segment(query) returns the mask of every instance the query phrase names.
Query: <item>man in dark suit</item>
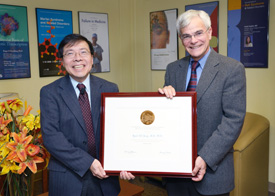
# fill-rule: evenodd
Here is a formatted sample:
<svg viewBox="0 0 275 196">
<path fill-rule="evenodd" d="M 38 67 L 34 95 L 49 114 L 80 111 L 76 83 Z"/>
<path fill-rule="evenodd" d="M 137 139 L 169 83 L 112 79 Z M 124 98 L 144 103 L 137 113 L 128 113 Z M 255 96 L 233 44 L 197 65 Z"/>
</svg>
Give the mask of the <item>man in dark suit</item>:
<svg viewBox="0 0 275 196">
<path fill-rule="evenodd" d="M 171 178 L 166 178 L 166 187 L 169 195 L 173 196 L 222 195 L 229 195 L 229 192 L 234 189 L 234 175 L 233 146 L 239 135 L 242 127 L 246 111 L 246 82 L 244 66 L 239 62 L 228 57 L 222 56 L 211 49 L 209 44 L 212 34 L 211 22 L 208 14 L 203 11 L 190 10 L 180 15 L 177 21 L 177 27 L 178 33 L 184 47 L 190 55 L 168 65 L 166 70 L 164 87 L 159 89 L 159 92 L 172 99 L 176 94 L 177 91 L 186 91 L 190 89 L 197 91 L 197 142 L 198 156 L 195 162 L 195 166 L 192 173 L 193 179 Z M 190 68 L 194 65 L 193 70 Z"/>
<path fill-rule="evenodd" d="M 117 196 L 120 190 L 118 177 L 108 177 L 98 160 L 100 141 L 100 117 L 101 93 L 106 92 L 118 92 L 118 88 L 116 84 L 107 81 L 89 74 L 93 63 L 93 48 L 91 43 L 83 36 L 76 34 L 72 34 L 65 37 L 60 44 L 58 49 L 59 55 L 68 74 L 41 89 L 40 97 L 41 119 L 42 133 L 44 144 L 51 155 L 50 161 L 48 166 L 49 174 L 49 196 Z M 80 95 L 86 95 L 88 106 L 88 113 L 91 120 L 87 121 L 85 116 L 82 112 L 82 105 L 79 101 Z M 93 144 L 94 154 L 90 153 L 90 143 L 88 136 L 93 133 Z M 89 132 L 90 128 L 87 127 L 87 122 L 92 123 L 93 132 Z M 78 84 L 85 85 L 85 88 L 77 88 Z"/>
</svg>

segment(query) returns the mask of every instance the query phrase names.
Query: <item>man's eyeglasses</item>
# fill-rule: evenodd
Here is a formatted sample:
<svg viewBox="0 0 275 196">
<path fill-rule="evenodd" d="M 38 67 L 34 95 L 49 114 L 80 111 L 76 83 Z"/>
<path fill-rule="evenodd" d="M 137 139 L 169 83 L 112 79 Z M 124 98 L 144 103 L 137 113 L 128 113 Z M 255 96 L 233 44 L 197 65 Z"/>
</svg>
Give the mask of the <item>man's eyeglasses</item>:
<svg viewBox="0 0 275 196">
<path fill-rule="evenodd" d="M 203 34 L 207 32 L 209 28 L 208 27 L 205 31 L 201 30 L 200 31 L 196 31 L 193 35 L 188 34 L 184 34 L 180 35 L 181 40 L 184 42 L 189 42 L 191 41 L 193 36 L 195 37 L 193 38 L 199 39 L 203 37 L 201 36 L 205 35 Z"/>
<path fill-rule="evenodd" d="M 67 51 L 62 55 L 65 57 L 69 59 L 73 58 L 75 57 L 77 53 L 82 57 L 88 57 L 86 56 L 91 55 L 91 52 L 90 51 L 86 49 L 83 49 L 78 52 L 71 50 Z"/>
</svg>

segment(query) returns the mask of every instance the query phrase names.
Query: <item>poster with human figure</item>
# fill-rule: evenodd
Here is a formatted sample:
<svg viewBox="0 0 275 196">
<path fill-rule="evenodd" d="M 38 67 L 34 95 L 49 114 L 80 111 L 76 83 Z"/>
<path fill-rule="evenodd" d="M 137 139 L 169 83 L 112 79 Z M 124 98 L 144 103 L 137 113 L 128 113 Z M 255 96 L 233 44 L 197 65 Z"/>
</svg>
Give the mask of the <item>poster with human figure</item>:
<svg viewBox="0 0 275 196">
<path fill-rule="evenodd" d="M 92 43 L 94 51 L 93 60 L 93 64 L 91 72 L 95 73 L 108 72 L 110 71 L 109 49 L 108 18 L 108 14 L 104 13 L 79 12 L 79 33 L 87 38 Z"/>
<path fill-rule="evenodd" d="M 178 59 L 178 46 L 176 26 L 175 27 L 177 16 L 177 9 L 173 9 L 169 10 L 164 10 L 152 12 L 150 14 L 150 33 L 151 65 L 151 70 L 166 70 L 166 66 L 170 63 Z"/>
<path fill-rule="evenodd" d="M 237 60 L 243 63 L 246 68 L 268 68 L 268 40 L 269 18 L 269 0 L 228 0 L 228 44 L 227 46 L 228 56 Z"/>
</svg>

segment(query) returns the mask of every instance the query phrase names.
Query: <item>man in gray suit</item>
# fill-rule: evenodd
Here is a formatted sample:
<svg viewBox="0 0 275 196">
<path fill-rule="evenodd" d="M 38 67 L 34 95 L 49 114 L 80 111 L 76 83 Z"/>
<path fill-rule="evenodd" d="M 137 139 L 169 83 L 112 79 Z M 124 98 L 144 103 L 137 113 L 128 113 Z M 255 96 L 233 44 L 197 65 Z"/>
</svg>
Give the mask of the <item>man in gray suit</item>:
<svg viewBox="0 0 275 196">
<path fill-rule="evenodd" d="M 120 189 L 118 177 L 108 177 L 98 159 L 99 155 L 100 137 L 100 117 L 101 93 L 106 92 L 118 92 L 118 88 L 116 84 L 107 81 L 89 74 L 93 63 L 93 48 L 91 43 L 83 36 L 76 34 L 72 34 L 65 37 L 60 44 L 58 50 L 59 55 L 62 59 L 63 65 L 68 73 L 67 75 L 42 88 L 40 94 L 41 121 L 42 133 L 44 144 L 51 155 L 50 161 L 48 166 L 49 174 L 49 196 L 118 196 Z M 83 108 L 79 100 L 80 96 L 85 95 L 87 109 L 85 116 L 82 112 Z M 94 133 L 93 146 L 87 136 L 87 135 Z M 90 145 L 97 151 L 90 153 Z M 84 88 L 77 88 L 78 84 L 85 85 Z M 92 123 L 92 126 L 88 127 L 86 122 Z M 90 121 L 85 117 L 88 113 Z M 130 176 L 125 171 L 123 175 Z"/>
<path fill-rule="evenodd" d="M 168 65 L 166 70 L 164 87 L 159 89 L 159 92 L 172 99 L 176 94 L 177 91 L 188 91 L 190 77 L 193 82 L 192 87 L 197 93 L 197 142 L 198 156 L 195 162 L 195 166 L 192 173 L 193 179 L 171 178 L 166 178 L 166 187 L 169 195 L 174 196 L 227 195 L 234 189 L 234 178 L 233 145 L 239 136 L 243 123 L 246 111 L 246 82 L 244 66 L 239 62 L 228 57 L 222 56 L 211 49 L 209 44 L 212 34 L 211 22 L 208 14 L 203 11 L 190 10 L 180 15 L 177 21 L 177 27 L 178 33 L 184 47 L 190 55 Z M 196 69 L 190 70 L 194 60 L 196 63 Z"/>
</svg>

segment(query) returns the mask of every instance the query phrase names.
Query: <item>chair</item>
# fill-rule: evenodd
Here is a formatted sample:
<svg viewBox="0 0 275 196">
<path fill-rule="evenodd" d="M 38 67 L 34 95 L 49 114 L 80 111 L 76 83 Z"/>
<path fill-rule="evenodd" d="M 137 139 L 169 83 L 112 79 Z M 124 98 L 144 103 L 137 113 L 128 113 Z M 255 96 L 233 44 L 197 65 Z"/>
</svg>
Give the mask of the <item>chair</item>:
<svg viewBox="0 0 275 196">
<path fill-rule="evenodd" d="M 32 195 L 36 195 L 35 194 L 37 191 L 40 195 L 40 193 L 44 193 L 48 192 L 48 172 L 46 167 L 45 169 L 45 163 L 38 163 L 37 166 L 37 173 L 32 175 L 31 181 L 32 187 Z"/>
<path fill-rule="evenodd" d="M 264 117 L 260 115 L 253 113 L 247 112 L 241 134 L 234 145 L 234 156 L 235 178 L 235 188 L 230 194 L 230 196 L 247 196 L 245 195 L 254 196 L 268 196 L 268 173 L 269 151 L 269 121 Z"/>
</svg>

